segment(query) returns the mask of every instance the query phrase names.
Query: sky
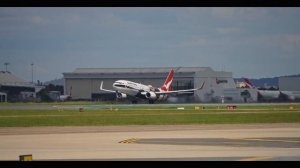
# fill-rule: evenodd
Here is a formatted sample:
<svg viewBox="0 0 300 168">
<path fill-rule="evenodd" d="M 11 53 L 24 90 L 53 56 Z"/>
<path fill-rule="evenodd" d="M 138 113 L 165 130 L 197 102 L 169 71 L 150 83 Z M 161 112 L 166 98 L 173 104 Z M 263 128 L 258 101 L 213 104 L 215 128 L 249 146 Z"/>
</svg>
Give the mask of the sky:
<svg viewBox="0 0 300 168">
<path fill-rule="evenodd" d="M 175 67 L 210 67 L 214 70 L 232 72 L 234 78 L 243 77 L 253 78 L 272 77 L 296 74 L 300 74 L 300 7 L 294 7 L 165 7 L 43 7 L 0 7 L 0 70 L 5 70 L 4 62 L 9 62 L 8 71 L 30 82 L 32 77 L 31 71 L 33 66 L 34 81 L 39 80 L 43 82 L 64 77 L 62 73 L 71 72 L 78 68 L 110 68 Z"/>
</svg>

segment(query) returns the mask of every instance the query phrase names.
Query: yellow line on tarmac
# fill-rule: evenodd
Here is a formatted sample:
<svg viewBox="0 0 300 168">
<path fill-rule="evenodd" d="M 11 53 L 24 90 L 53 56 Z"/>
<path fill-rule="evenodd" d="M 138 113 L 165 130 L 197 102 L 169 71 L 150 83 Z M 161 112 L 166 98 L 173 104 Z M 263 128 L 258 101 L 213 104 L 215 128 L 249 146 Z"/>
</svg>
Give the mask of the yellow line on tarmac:
<svg viewBox="0 0 300 168">
<path fill-rule="evenodd" d="M 120 143 L 134 143 L 138 140 L 135 138 L 129 138 L 131 139 L 127 139 L 119 142 Z"/>
<path fill-rule="evenodd" d="M 239 161 L 255 161 L 264 160 L 272 158 L 273 157 L 249 157 L 251 158 L 247 158 L 238 160 Z"/>
</svg>

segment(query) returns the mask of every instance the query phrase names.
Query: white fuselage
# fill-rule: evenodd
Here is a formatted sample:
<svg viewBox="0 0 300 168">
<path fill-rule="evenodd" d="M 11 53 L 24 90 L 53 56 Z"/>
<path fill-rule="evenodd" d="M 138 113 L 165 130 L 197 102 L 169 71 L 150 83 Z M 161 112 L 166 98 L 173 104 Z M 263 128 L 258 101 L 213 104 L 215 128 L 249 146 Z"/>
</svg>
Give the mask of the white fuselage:
<svg viewBox="0 0 300 168">
<path fill-rule="evenodd" d="M 137 95 L 140 91 L 150 92 L 153 89 L 149 86 L 137 83 L 131 81 L 123 80 L 118 80 L 113 83 L 113 86 L 114 90 L 118 91 L 125 94 L 133 96 Z"/>
<path fill-rule="evenodd" d="M 268 99 L 275 99 L 279 98 L 280 95 L 280 91 L 271 90 L 273 91 L 269 90 L 258 90 L 258 91 L 261 95 L 263 98 Z"/>
<path fill-rule="evenodd" d="M 68 100 L 66 99 L 71 99 L 71 96 L 69 95 L 60 95 L 59 98 L 61 101 Z"/>
<path fill-rule="evenodd" d="M 172 69 L 171 69 L 163 85 L 159 88 L 155 88 L 150 85 L 145 85 L 126 80 L 118 80 L 113 83 L 113 90 L 103 89 L 103 80 L 100 85 L 100 90 L 112 93 L 116 93 L 116 98 L 119 99 L 124 99 L 130 96 L 134 105 L 137 101 L 134 99 L 138 98 L 145 99 L 149 100 L 149 103 L 153 105 L 154 101 L 161 100 L 165 100 L 167 99 L 169 94 L 174 94 L 183 93 L 187 94 L 188 93 L 192 93 L 196 90 L 199 90 L 203 88 L 204 82 L 200 88 L 193 89 L 177 90 L 170 90 L 170 88 L 173 78 L 174 74 L 174 70 Z M 134 97 L 133 99 L 131 98 Z"/>
<path fill-rule="evenodd" d="M 300 91 L 281 91 L 281 93 L 282 93 L 287 96 L 289 97 L 287 98 L 291 100 L 300 99 Z"/>
</svg>

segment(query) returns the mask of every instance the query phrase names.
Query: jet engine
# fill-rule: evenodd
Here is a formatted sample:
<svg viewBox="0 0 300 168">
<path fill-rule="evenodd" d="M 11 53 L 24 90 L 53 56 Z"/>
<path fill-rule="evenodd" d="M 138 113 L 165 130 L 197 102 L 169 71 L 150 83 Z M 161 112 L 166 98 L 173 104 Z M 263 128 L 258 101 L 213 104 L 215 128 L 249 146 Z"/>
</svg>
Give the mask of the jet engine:
<svg viewBox="0 0 300 168">
<path fill-rule="evenodd" d="M 123 93 L 116 93 L 117 100 L 118 99 L 123 99 L 127 98 L 127 95 Z"/>
<path fill-rule="evenodd" d="M 147 92 L 145 95 L 147 99 L 157 99 L 157 95 L 153 92 Z"/>
</svg>

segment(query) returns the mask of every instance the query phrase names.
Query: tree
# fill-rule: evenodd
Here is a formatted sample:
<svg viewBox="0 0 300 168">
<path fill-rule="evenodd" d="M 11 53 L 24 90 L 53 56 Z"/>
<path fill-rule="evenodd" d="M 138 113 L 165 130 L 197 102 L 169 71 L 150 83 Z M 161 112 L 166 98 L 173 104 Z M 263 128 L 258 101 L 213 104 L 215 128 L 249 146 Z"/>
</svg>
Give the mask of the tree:
<svg viewBox="0 0 300 168">
<path fill-rule="evenodd" d="M 251 97 L 251 95 L 248 90 L 243 90 L 245 91 L 241 92 L 241 96 L 243 97 L 245 104 L 247 101 L 247 99 Z"/>
<path fill-rule="evenodd" d="M 59 85 L 48 84 L 45 88 L 40 90 L 41 91 L 37 93 L 37 96 L 41 98 L 41 101 L 46 101 L 48 102 L 53 101 L 49 96 L 49 92 L 52 91 L 60 91 L 61 94 L 63 94 L 63 86 Z"/>
</svg>

